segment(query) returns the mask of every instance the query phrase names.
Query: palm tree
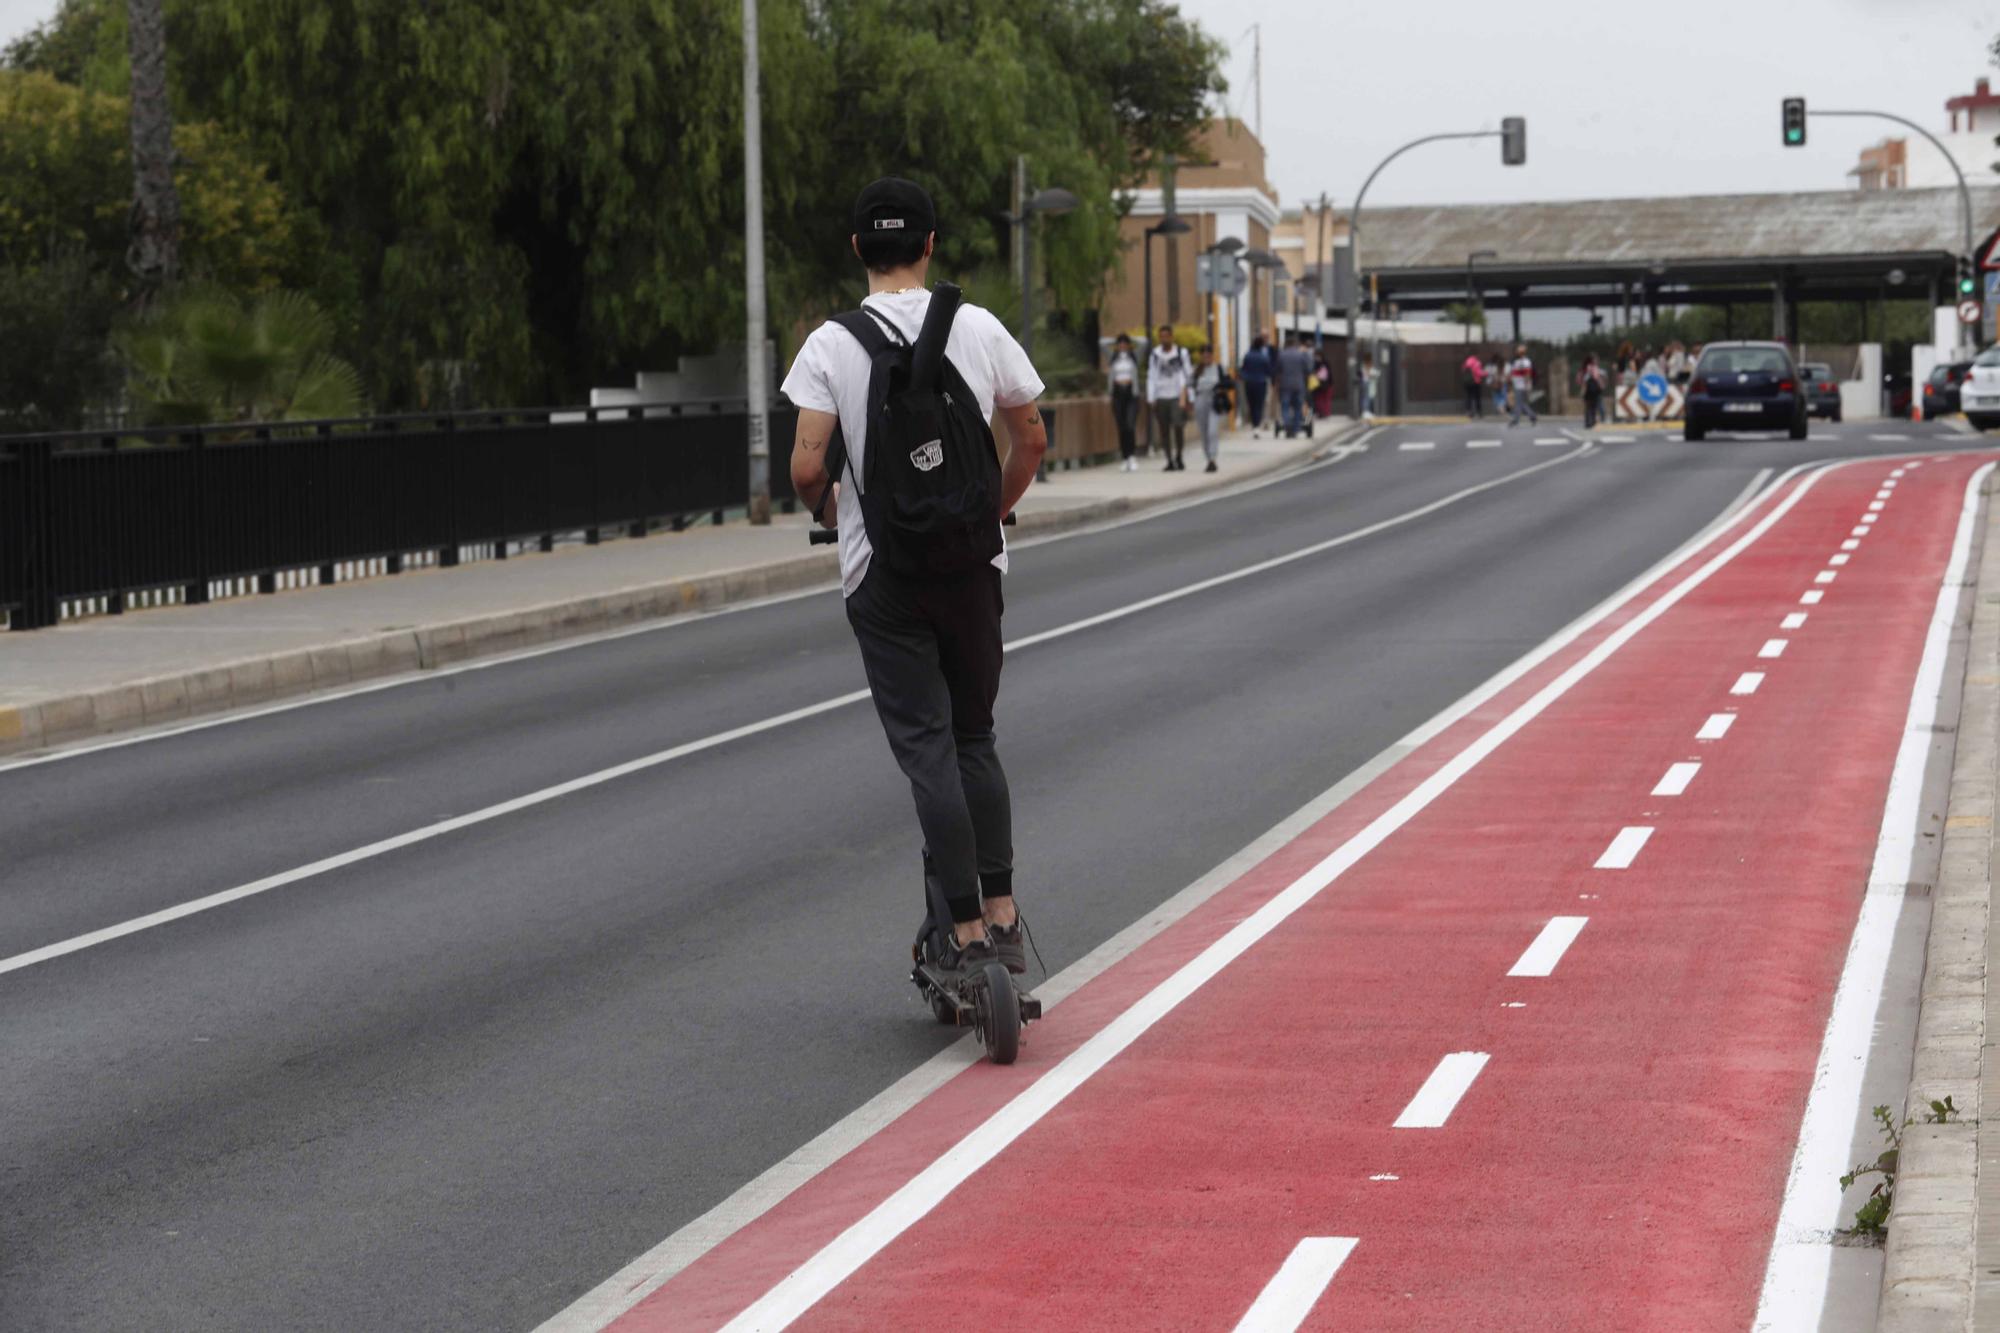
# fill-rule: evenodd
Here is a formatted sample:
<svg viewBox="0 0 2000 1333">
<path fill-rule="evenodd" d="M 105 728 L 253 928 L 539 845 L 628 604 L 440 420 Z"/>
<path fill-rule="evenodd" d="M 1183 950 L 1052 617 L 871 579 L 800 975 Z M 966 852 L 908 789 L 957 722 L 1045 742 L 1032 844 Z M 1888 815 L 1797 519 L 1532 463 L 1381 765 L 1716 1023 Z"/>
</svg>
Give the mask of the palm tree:
<svg viewBox="0 0 2000 1333">
<path fill-rule="evenodd" d="M 131 127 L 134 194 L 127 263 L 141 283 L 140 303 L 171 283 L 177 275 L 180 208 L 173 173 L 172 117 L 167 95 L 166 46 L 163 0 L 128 0 L 128 44 L 131 78 Z"/>
<path fill-rule="evenodd" d="M 335 337 L 332 321 L 304 294 L 280 291 L 244 302 L 222 291 L 194 288 L 181 291 L 121 332 L 116 343 L 130 371 L 130 391 L 148 425 L 181 425 L 339 418 L 357 415 L 363 404 L 362 383 L 351 365 L 329 351 Z"/>
</svg>

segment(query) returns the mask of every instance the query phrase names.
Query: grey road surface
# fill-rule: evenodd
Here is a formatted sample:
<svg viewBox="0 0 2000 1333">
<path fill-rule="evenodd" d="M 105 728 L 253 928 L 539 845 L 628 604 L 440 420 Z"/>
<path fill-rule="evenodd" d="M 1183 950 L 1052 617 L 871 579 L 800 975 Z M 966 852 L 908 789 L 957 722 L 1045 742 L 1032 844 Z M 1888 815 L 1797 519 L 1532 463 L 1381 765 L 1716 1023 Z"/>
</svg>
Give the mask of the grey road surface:
<svg viewBox="0 0 2000 1333">
<path fill-rule="evenodd" d="M 945 1043 L 903 975 L 920 908 L 915 821 L 871 710 L 863 703 L 836 709 L 0 977 L 0 1328 L 483 1329 L 532 1327 L 930 1056 Z M 1014 787 L 1021 897 L 1051 969 L 1077 959 L 1635 576 L 1716 516 L 1761 471 L 1815 458 L 1977 444 L 1931 427 L 1816 426 L 1813 440 L 1641 437 L 1579 453 L 1556 429 L 1486 425 L 1378 431 L 1364 452 L 1177 513 L 1021 549 L 1006 585 L 1010 639 L 1037 634 L 1317 544 L 1537 465 L 1550 465 L 1359 541 L 1011 654 L 1002 685 L 1000 744 Z M 832 592 L 43 764 L 0 768 L 0 960 L 858 689 L 861 673 Z"/>
</svg>

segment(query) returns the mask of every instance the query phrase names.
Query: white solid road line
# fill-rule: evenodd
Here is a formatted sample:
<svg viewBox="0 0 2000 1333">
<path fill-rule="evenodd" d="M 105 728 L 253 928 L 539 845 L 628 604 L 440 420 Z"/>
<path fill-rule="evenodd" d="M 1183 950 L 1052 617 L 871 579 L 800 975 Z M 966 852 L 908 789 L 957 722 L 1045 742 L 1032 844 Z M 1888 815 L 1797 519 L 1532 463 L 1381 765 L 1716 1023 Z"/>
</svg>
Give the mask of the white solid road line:
<svg viewBox="0 0 2000 1333">
<path fill-rule="evenodd" d="M 1489 1054 L 1482 1052 L 1453 1052 L 1444 1057 L 1393 1124 L 1393 1128 L 1442 1128 L 1458 1104 L 1489 1060 Z"/>
<path fill-rule="evenodd" d="M 1627 826 L 1620 831 L 1595 862 L 1593 868 L 1610 869 L 1622 869 L 1629 868 L 1654 831 L 1652 826 Z"/>
<path fill-rule="evenodd" d="M 1736 715 L 1728 713 L 1717 713 L 1709 716 L 1696 734 L 1696 739 L 1701 741 L 1716 740 L 1723 738 L 1733 724 Z"/>
<path fill-rule="evenodd" d="M 1435 441 L 1407 441 L 1399 444 L 1397 449 L 1404 451 L 1431 450 L 1435 448 Z"/>
<path fill-rule="evenodd" d="M 1236 1333 L 1291 1333 L 1302 1324 L 1358 1241 L 1355 1237 L 1319 1237 L 1302 1239 L 1235 1328 Z"/>
<path fill-rule="evenodd" d="M 1677 762 L 1672 764 L 1652 791 L 1654 796 L 1678 796 L 1683 795 L 1701 767 L 1700 762 Z"/>
<path fill-rule="evenodd" d="M 1772 639 L 1766 641 L 1759 650 L 1758 657 L 1764 659 L 1774 659 L 1780 657 L 1784 652 L 1788 644 L 1788 640 L 1778 639 Z"/>
<path fill-rule="evenodd" d="M 289 870 L 0 960 L 1 975 L 168 923 L 532 807 L 745 738 L 869 699 L 868 690 L 860 690 L 648 755 L 461 815 L 440 821 Z M 1005 644 L 1009 652 L 1042 644 L 1285 565 L 1399 525 L 1480 492 L 1586 455 L 1590 446 L 1458 491 L 1424 506 L 1312 546 Z"/>
<path fill-rule="evenodd" d="M 1629 642 L 1760 538 L 1795 507 L 1836 464 L 1812 472 L 1750 528 L 1614 630 L 1542 688 L 1448 760 L 1403 797 L 1111 1021 L 773 1287 L 724 1327 L 732 1333 L 774 1333 L 791 1323 L 864 1265 L 1184 1000 L 1305 905 Z"/>
<path fill-rule="evenodd" d="M 1815 589 L 1804 592 L 1800 598 L 1800 603 L 1806 605 L 1816 605 L 1823 601 L 1824 591 Z"/>
<path fill-rule="evenodd" d="M 1513 977 L 1548 977 L 1588 921 L 1584 916 L 1559 916 L 1551 919 L 1506 975 Z"/>
<path fill-rule="evenodd" d="M 1804 472 L 1829 470 L 1843 464 L 1795 464 L 1764 489 L 1774 469 L 1763 467 L 1728 505 L 1681 546 L 1535 648 L 1388 747 L 1205 874 L 1036 988 L 1048 1014 L 1063 1000 L 1284 847 L 1418 748 L 1465 718 L 1544 661 L 1662 579 L 1695 552 L 1741 522 L 1769 494 Z M 634 1258 L 541 1325 L 535 1333 L 596 1333 L 653 1293 L 718 1244 L 769 1211 L 790 1194 L 981 1057 L 975 1039 L 969 1035 L 952 1044 L 736 1190 L 730 1196 Z"/>
<path fill-rule="evenodd" d="M 1952 630 L 1964 589 L 1982 487 L 1994 464 L 1979 467 L 1966 484 L 1952 552 L 1938 592 L 1891 777 L 1875 855 L 1826 1028 L 1768 1260 L 1754 1327 L 1760 1333 L 1806 1333 L 1819 1328 L 1832 1268 L 1831 1242 L 1840 1217 L 1840 1176 L 1850 1164 L 1850 1146 L 1863 1094 L 1862 1084 L 1892 946 L 1919 845 L 1924 777 L 1933 745 Z"/>
<path fill-rule="evenodd" d="M 1808 612 L 1792 612 L 1784 616 L 1781 622 L 1781 628 L 1785 630 L 1795 630 L 1804 626 L 1808 618 Z"/>
<path fill-rule="evenodd" d="M 1752 694 L 1758 689 L 1765 677 L 1763 672 L 1745 672 L 1740 675 L 1729 691 L 1733 695 L 1747 695 Z"/>
</svg>

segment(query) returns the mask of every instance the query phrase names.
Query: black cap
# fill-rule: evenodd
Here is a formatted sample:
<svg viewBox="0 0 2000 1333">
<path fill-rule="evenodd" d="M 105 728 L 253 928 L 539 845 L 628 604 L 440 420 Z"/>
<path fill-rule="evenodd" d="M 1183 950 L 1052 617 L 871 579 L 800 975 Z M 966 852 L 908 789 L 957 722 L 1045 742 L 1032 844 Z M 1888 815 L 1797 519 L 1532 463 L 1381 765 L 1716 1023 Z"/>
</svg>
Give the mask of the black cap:
<svg viewBox="0 0 2000 1333">
<path fill-rule="evenodd" d="M 855 203 L 853 215 L 853 234 L 863 238 L 881 233 L 910 234 L 922 237 L 936 229 L 935 209 L 929 196 L 918 184 L 902 178 L 884 177 L 871 183 L 861 191 Z"/>
</svg>

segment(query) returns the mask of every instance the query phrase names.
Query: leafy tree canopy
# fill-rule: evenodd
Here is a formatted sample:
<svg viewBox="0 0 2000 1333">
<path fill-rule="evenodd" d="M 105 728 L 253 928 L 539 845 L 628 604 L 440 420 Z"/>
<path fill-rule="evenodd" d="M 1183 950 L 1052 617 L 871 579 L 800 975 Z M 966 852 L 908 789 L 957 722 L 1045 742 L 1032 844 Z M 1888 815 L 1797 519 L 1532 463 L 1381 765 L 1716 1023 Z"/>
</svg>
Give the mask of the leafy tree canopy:
<svg viewBox="0 0 2000 1333">
<path fill-rule="evenodd" d="M 428 384 L 466 372 L 484 402 L 570 401 L 597 385 L 740 335 L 742 324 L 741 7 L 732 0 L 168 0 L 169 68 L 178 126 L 214 123 L 241 137 L 320 230 L 304 268 L 377 402 L 387 408 L 424 402 Z M 865 180 L 892 170 L 925 183 L 941 211 L 939 276 L 969 275 L 1005 254 L 1014 158 L 1026 153 L 1034 185 L 1071 188 L 1084 206 L 1036 225 L 1053 301 L 1077 309 L 1092 307 L 1118 254 L 1115 190 L 1135 182 L 1154 153 L 1184 148 L 1219 83 L 1220 48 L 1166 0 L 765 0 L 760 18 L 767 241 L 774 326 L 784 331 L 857 299 L 862 276 L 846 245 L 848 208 Z M 123 0 L 67 0 L 53 22 L 10 49 L 7 60 L 110 96 L 122 78 Z"/>
</svg>

